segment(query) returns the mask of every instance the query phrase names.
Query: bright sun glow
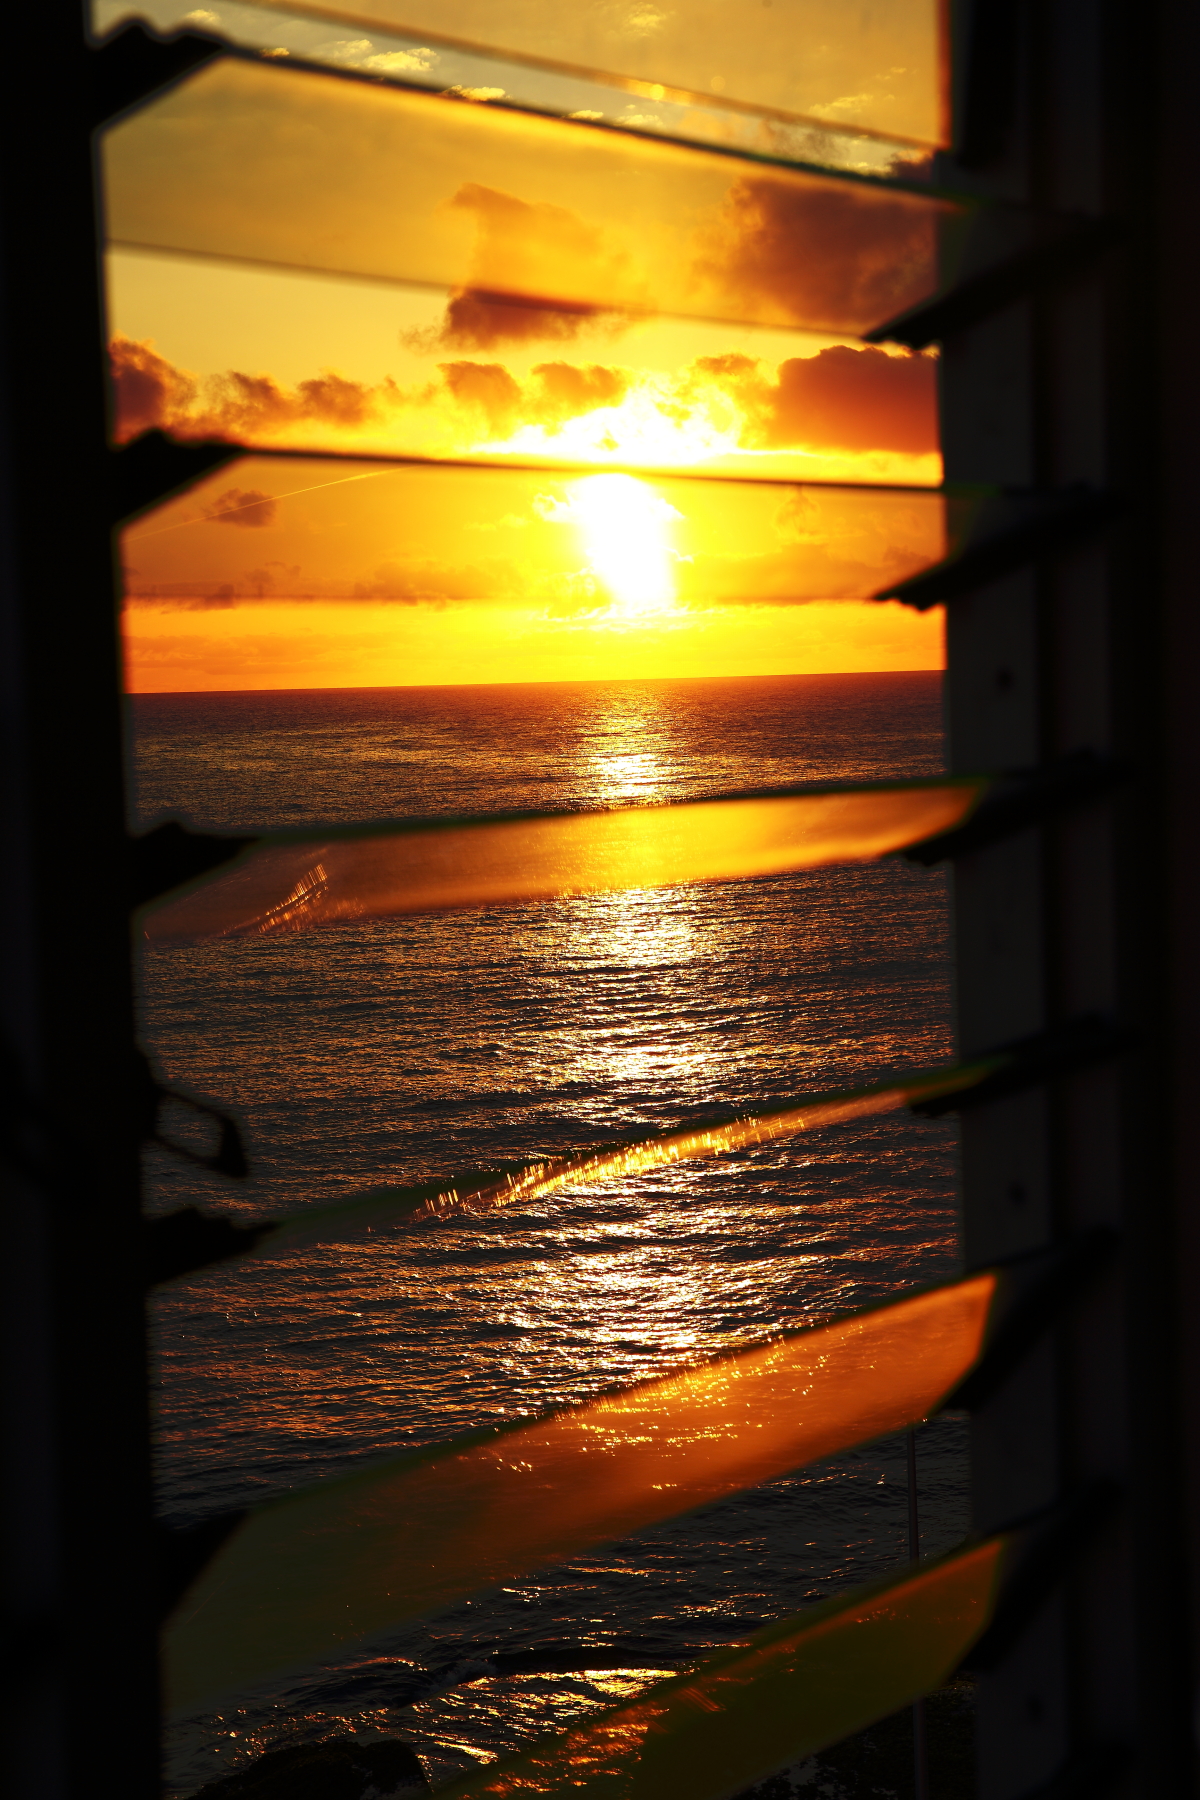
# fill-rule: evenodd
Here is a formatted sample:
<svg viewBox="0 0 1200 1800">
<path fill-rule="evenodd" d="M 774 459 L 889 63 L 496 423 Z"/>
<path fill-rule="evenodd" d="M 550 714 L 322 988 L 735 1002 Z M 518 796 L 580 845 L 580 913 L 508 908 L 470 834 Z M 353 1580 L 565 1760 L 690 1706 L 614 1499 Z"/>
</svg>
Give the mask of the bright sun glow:
<svg viewBox="0 0 1200 1800">
<path fill-rule="evenodd" d="M 475 446 L 489 453 L 560 457 L 600 463 L 611 462 L 686 467 L 724 456 L 748 461 L 754 455 L 742 444 L 745 422 L 743 411 L 713 382 L 701 384 L 683 413 L 667 379 L 647 374 L 620 402 L 546 425 L 527 423 L 516 427 L 509 436 Z"/>
<path fill-rule="evenodd" d="M 605 474 L 581 478 L 572 484 L 571 498 L 556 516 L 571 520 L 578 528 L 591 569 L 611 596 L 615 610 L 629 617 L 673 609 L 675 596 L 674 559 L 670 539 L 671 524 L 684 516 L 637 478 L 623 474 Z"/>
</svg>

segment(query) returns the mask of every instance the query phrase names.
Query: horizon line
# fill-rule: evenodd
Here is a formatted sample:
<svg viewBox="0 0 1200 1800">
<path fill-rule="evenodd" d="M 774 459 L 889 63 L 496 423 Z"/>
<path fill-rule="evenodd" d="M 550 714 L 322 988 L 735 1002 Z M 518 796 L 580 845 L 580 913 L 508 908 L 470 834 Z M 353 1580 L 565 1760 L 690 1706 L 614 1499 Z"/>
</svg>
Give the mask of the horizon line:
<svg viewBox="0 0 1200 1800">
<path fill-rule="evenodd" d="M 922 675 L 945 676 L 944 666 L 913 669 L 778 672 L 737 675 L 682 675 L 562 677 L 501 681 L 460 681 L 364 684 L 348 683 L 291 687 L 276 686 L 257 688 L 145 688 L 125 691 L 125 700 L 155 697 L 212 697 L 246 694 L 384 693 L 469 688 L 570 687 L 676 683 L 699 683 L 883 678 Z"/>
</svg>

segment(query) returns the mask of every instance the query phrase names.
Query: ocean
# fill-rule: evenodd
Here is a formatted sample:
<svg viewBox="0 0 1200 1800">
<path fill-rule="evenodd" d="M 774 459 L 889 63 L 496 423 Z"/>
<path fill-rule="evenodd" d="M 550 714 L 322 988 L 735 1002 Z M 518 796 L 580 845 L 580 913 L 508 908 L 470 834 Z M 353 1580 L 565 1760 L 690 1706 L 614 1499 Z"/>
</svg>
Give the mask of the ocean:
<svg viewBox="0 0 1200 1800">
<path fill-rule="evenodd" d="M 314 932 L 140 951 L 141 1037 L 164 1079 L 235 1111 L 249 1146 L 251 1178 L 237 1184 L 150 1149 L 147 1205 L 156 1214 L 190 1203 L 251 1218 L 293 1211 L 384 1182 L 412 1182 L 499 1160 L 558 1154 L 675 1125 L 729 1103 L 749 1106 L 936 1062 L 952 1054 L 946 875 L 895 861 L 740 882 L 613 894 L 475 912 L 340 924 Z M 153 1304 L 157 1477 L 162 1515 L 181 1525 L 488 1422 L 572 1402 L 956 1272 L 955 1125 L 891 1115 L 561 1193 L 522 1209 L 406 1227 L 276 1261 L 221 1266 L 160 1291 Z M 170 815 L 223 831 L 365 818 L 658 801 L 781 783 L 916 776 L 942 770 L 941 677 L 907 674 L 139 696 L 128 703 L 136 828 Z M 829 1461 L 374 1640 L 349 1658 L 263 1685 L 169 1731 L 169 1793 L 183 1797 L 267 1748 L 350 1732 L 405 1737 L 435 1784 L 636 1689 L 694 1655 L 907 1559 L 904 1439 L 893 1439 Z M 948 1548 L 967 1528 L 965 1425 L 951 1414 L 920 1429 L 918 1449 L 923 1552 Z M 534 1668 L 462 1681 L 491 1654 L 523 1652 Z"/>
</svg>

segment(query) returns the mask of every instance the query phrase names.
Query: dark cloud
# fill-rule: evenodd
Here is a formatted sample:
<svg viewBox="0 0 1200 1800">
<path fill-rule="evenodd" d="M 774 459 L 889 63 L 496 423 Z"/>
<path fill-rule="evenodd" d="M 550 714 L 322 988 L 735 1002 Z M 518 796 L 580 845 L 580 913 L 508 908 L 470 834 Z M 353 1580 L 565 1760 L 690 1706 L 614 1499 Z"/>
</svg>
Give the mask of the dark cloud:
<svg viewBox="0 0 1200 1800">
<path fill-rule="evenodd" d="M 581 366 L 558 362 L 535 365 L 529 385 L 522 386 L 502 364 L 463 361 L 440 364 L 438 369 L 455 402 L 482 412 L 492 436 L 505 437 L 525 423 L 556 425 L 606 406 L 618 404 L 632 384 L 633 376 L 627 371 L 594 364 Z"/>
<path fill-rule="evenodd" d="M 633 383 L 629 371 L 595 364 L 583 366 L 556 362 L 536 365 L 532 374 L 540 386 L 540 393 L 535 400 L 535 415 L 539 422 L 556 423 L 605 407 L 619 404 Z"/>
<path fill-rule="evenodd" d="M 936 288 L 937 212 L 927 201 L 898 192 L 816 181 L 807 187 L 755 175 L 735 182 L 715 225 L 704 235 L 696 273 L 718 290 L 723 302 L 736 304 L 746 316 L 859 332 L 881 323 L 928 296 Z"/>
<path fill-rule="evenodd" d="M 926 355 L 895 356 L 874 348 L 839 346 L 823 350 L 813 357 L 788 359 L 779 366 L 777 382 L 767 380 L 757 360 L 739 354 L 699 359 L 693 368 L 734 397 L 748 419 L 743 441 L 758 447 L 781 448 L 801 445 L 852 451 L 874 450 L 919 455 L 939 450 L 936 361 Z"/>
<path fill-rule="evenodd" d="M 206 589 L 195 581 L 182 580 L 133 586 L 126 590 L 126 599 L 134 603 L 158 605 L 161 610 L 182 611 L 228 610 L 249 600 L 317 598 L 312 592 L 299 593 L 301 567 L 273 559 L 260 567 L 244 571 L 235 581 L 226 581 Z"/>
<path fill-rule="evenodd" d="M 447 388 L 457 402 L 480 410 L 494 436 L 507 436 L 517 421 L 522 395 L 521 387 L 502 364 L 461 361 L 438 365 Z"/>
<path fill-rule="evenodd" d="M 119 335 L 113 339 L 110 352 L 114 400 L 116 437 L 123 441 L 172 419 L 186 415 L 195 403 L 197 392 L 196 382 L 158 354 L 150 341 L 138 342 Z"/>
<path fill-rule="evenodd" d="M 219 435 L 249 437 L 303 421 L 316 421 L 344 428 L 362 427 L 378 417 L 381 400 L 397 392 L 389 381 L 374 389 L 329 372 L 301 382 L 294 391 L 283 388 L 271 376 L 230 371 L 212 378 L 205 386 L 203 412 L 190 423 L 193 431 L 203 428 Z"/>
<path fill-rule="evenodd" d="M 614 252 L 605 244 L 603 233 L 568 209 L 546 202 L 527 202 L 514 195 L 474 182 L 463 183 L 447 204 L 450 209 L 466 212 L 475 219 L 477 234 L 473 273 L 473 283 L 503 292 L 543 292 L 546 284 L 538 278 L 556 270 L 574 273 L 584 270 L 608 284 L 624 275 L 629 261 L 624 253 Z"/>
<path fill-rule="evenodd" d="M 372 388 L 327 371 L 288 390 L 269 376 L 230 370 L 200 383 L 159 355 L 151 343 L 116 336 L 110 348 L 116 410 L 116 434 L 122 442 L 155 425 L 178 435 L 250 440 L 300 422 L 315 421 L 351 430 L 371 423 L 400 398 L 399 391 L 390 379 Z"/>
<path fill-rule="evenodd" d="M 447 204 L 451 209 L 471 215 L 477 228 L 471 280 L 451 296 L 441 328 L 433 334 L 412 333 L 409 341 L 462 349 L 491 349 L 504 344 L 569 341 L 585 330 L 602 326 L 611 333 L 626 328 L 620 305 L 637 305 L 644 298 L 631 278 L 628 256 L 608 245 L 602 232 L 569 210 L 549 203 L 533 203 L 475 182 L 463 184 Z"/>
<path fill-rule="evenodd" d="M 252 597 L 259 599 L 276 596 L 277 586 L 275 577 L 270 567 L 262 567 L 246 571 L 244 581 Z"/>
<path fill-rule="evenodd" d="M 385 420 L 403 406 L 445 408 L 447 398 L 484 418 L 490 435 L 502 438 L 524 423 L 557 425 L 601 407 L 618 404 L 635 380 L 629 371 L 596 364 L 577 365 L 557 361 L 538 364 L 522 385 L 502 363 L 463 359 L 439 364 L 441 383 L 405 393 L 389 378 L 371 388 L 328 371 L 286 390 L 271 376 L 230 370 L 201 383 L 160 356 L 150 344 L 117 337 L 111 350 L 118 414 L 118 435 L 125 440 L 155 425 L 182 437 L 224 437 L 250 443 L 301 423 L 316 422 L 354 431 Z M 228 491 L 209 510 L 224 523 L 252 526 L 269 524 L 268 496 Z"/>
<path fill-rule="evenodd" d="M 210 522 L 245 528 L 263 528 L 273 524 L 277 511 L 277 500 L 272 496 L 259 490 L 230 487 L 203 509 Z"/>
<path fill-rule="evenodd" d="M 506 601 L 528 595 L 528 576 L 502 557 L 482 558 L 474 563 L 453 563 L 430 557 L 399 557 L 381 564 L 363 578 L 301 579 L 301 567 L 274 560 L 242 572 L 236 579 L 218 584 L 183 580 L 136 587 L 127 596 L 131 602 L 171 611 L 224 610 L 257 602 L 284 601 L 356 602 L 381 601 L 410 606 L 425 604 L 443 608 L 449 602 Z"/>
<path fill-rule="evenodd" d="M 739 439 L 746 448 L 778 450 L 789 446 L 921 455 L 937 449 L 936 363 L 928 357 L 841 346 L 784 361 L 777 370 L 741 352 L 700 358 L 672 379 L 599 363 L 540 362 L 521 380 L 501 361 L 465 358 L 441 362 L 437 380 L 404 392 L 390 378 L 369 387 L 328 371 L 286 389 L 269 375 L 232 370 L 200 382 L 163 359 L 149 344 L 119 338 L 113 347 L 113 365 L 123 438 L 156 424 L 180 437 L 217 436 L 249 444 L 277 439 L 309 424 L 367 436 L 378 429 L 386 442 L 405 441 L 406 413 L 440 415 L 440 429 L 456 433 L 461 442 L 509 438 L 524 426 L 540 426 L 552 433 L 568 421 L 621 403 L 633 390 L 641 391 L 664 418 L 682 426 L 693 417 L 709 422 L 716 402 L 722 431 L 729 428 L 728 401 L 736 408 Z M 271 523 L 271 496 L 229 489 L 209 509 L 209 515 L 231 525 L 262 526 Z"/>
<path fill-rule="evenodd" d="M 298 398 L 294 403 L 302 416 L 319 418 L 345 426 L 356 426 L 368 422 L 376 415 L 381 396 L 397 393 L 392 382 L 384 382 L 376 389 L 369 388 L 328 371 L 319 376 L 300 382 L 296 391 Z"/>
<path fill-rule="evenodd" d="M 916 355 L 894 356 L 870 347 L 857 350 L 845 346 L 825 349 L 813 358 L 787 360 L 780 365 L 774 407 L 764 438 L 772 446 L 806 443 L 853 450 L 881 449 L 916 455 L 935 452 L 940 448 L 937 401 L 937 367 L 931 357 Z"/>
<path fill-rule="evenodd" d="M 570 341 L 582 331 L 603 322 L 612 331 L 614 316 L 597 307 L 568 305 L 469 288 L 457 291 L 448 302 L 443 327 L 433 336 L 433 343 L 447 348 L 480 349 L 538 341 Z M 428 334 L 413 333 L 409 338 L 423 343 Z"/>
<path fill-rule="evenodd" d="M 478 566 L 456 566 L 429 559 L 411 559 L 404 561 L 390 561 L 379 566 L 370 577 L 355 583 L 352 596 L 356 599 L 378 599 L 414 605 L 424 602 L 444 602 L 452 600 L 494 599 L 517 591 L 518 584 L 511 566 L 501 561 L 491 561 Z"/>
<path fill-rule="evenodd" d="M 223 583 L 209 595 L 192 597 L 185 609 L 194 611 L 217 610 L 228 610 L 236 605 L 235 589 L 232 583 Z"/>
</svg>

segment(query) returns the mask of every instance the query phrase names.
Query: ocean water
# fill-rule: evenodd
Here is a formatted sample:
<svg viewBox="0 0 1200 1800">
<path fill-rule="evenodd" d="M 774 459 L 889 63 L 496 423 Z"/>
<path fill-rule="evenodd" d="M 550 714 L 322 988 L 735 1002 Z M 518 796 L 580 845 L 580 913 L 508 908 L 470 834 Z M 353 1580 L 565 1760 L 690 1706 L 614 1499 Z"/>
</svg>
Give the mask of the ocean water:
<svg viewBox="0 0 1200 1800">
<path fill-rule="evenodd" d="M 256 1218 L 321 1203 L 383 1181 L 414 1181 L 491 1161 L 560 1153 L 684 1122 L 723 1103 L 765 1103 L 944 1059 L 951 1053 L 946 877 L 892 861 L 750 881 L 607 895 L 471 913 L 344 924 L 306 934 L 142 951 L 142 1037 L 164 1078 L 236 1111 L 250 1147 L 252 1178 L 235 1185 L 153 1149 L 147 1161 L 151 1210 L 193 1203 Z M 954 1124 L 898 1116 L 854 1123 L 710 1160 L 565 1191 L 531 1207 L 383 1232 L 367 1244 L 319 1247 L 277 1262 L 219 1267 L 162 1291 L 154 1305 L 159 1490 L 163 1514 L 177 1525 L 483 1424 L 586 1397 L 952 1273 L 958 1267 Z M 943 767 L 939 676 L 911 674 L 143 697 L 130 701 L 130 751 L 139 828 L 171 813 L 212 828 L 672 799 L 759 785 L 929 774 Z M 904 1441 L 897 1438 L 815 1465 L 719 1506 L 473 1599 L 300 1677 L 266 1683 L 214 1713 L 175 1723 L 169 1739 L 171 1793 L 184 1796 L 267 1747 L 349 1731 L 405 1736 L 437 1782 L 641 1686 L 700 1651 L 906 1560 Z M 964 1427 L 947 1416 L 919 1433 L 920 1502 L 926 1553 L 946 1548 L 967 1528 Z M 456 1680 L 488 1654 L 522 1651 L 545 1669 Z"/>
</svg>

